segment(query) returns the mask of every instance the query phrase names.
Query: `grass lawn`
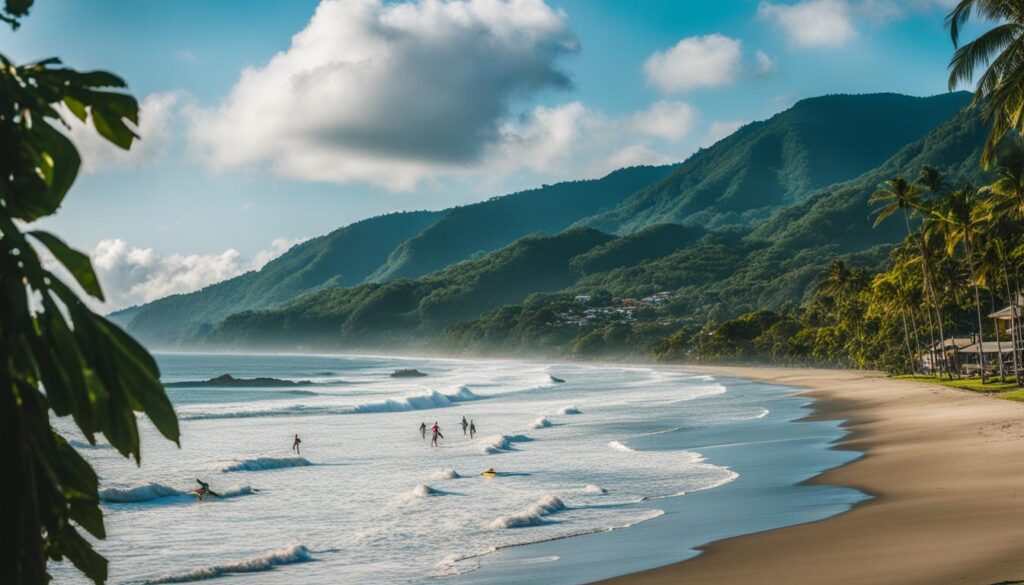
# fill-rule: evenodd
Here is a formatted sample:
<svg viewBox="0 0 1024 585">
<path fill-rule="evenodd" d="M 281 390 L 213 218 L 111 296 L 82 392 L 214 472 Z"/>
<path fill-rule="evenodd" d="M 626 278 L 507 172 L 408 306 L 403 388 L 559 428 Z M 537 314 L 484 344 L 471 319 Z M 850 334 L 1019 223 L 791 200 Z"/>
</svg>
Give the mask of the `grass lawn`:
<svg viewBox="0 0 1024 585">
<path fill-rule="evenodd" d="M 972 391 L 986 393 L 1006 393 L 999 396 L 1013 400 L 1024 401 L 1024 390 L 1012 382 L 1002 383 L 991 379 L 988 383 L 982 384 L 980 379 L 958 379 L 951 380 L 925 375 L 901 375 L 894 378 L 932 383 Z"/>
</svg>

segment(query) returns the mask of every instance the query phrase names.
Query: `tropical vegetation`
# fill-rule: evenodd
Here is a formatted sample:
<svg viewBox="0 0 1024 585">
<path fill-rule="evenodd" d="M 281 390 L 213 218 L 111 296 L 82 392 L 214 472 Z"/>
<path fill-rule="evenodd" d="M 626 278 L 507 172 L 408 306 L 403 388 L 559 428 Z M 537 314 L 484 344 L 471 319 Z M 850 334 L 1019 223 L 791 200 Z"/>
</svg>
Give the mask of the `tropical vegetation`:
<svg viewBox="0 0 1024 585">
<path fill-rule="evenodd" d="M 138 463 L 141 455 L 136 412 L 144 412 L 166 438 L 177 442 L 179 434 L 177 419 L 160 383 L 158 368 L 148 352 L 110 321 L 92 311 L 51 268 L 60 266 L 85 294 L 102 301 L 104 295 L 88 257 L 47 231 L 26 229 L 32 221 L 55 214 L 73 184 L 82 160 L 65 132 L 67 115 L 89 123 L 102 137 L 121 148 L 129 149 L 137 137 L 132 128 L 139 123 L 136 99 L 123 92 L 124 80 L 104 71 L 81 72 L 62 66 L 57 58 L 19 65 L 0 54 L 0 328 L 0 463 L 6 475 L 7 490 L 0 519 L 3 543 L 0 583 L 48 583 L 47 561 L 68 560 L 94 582 L 103 583 L 107 577 L 107 563 L 81 531 L 100 539 L 106 537 L 95 471 L 51 424 L 51 417 L 69 418 L 90 444 L 102 439 Z M 0 18 L 15 28 L 31 8 L 32 0 L 6 0 Z"/>
</svg>

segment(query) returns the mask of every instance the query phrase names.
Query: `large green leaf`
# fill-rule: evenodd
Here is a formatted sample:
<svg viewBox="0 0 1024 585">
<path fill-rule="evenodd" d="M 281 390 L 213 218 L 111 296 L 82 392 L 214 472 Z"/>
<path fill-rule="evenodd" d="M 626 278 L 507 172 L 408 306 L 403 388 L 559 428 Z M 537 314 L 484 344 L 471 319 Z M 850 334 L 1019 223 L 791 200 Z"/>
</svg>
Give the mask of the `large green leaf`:
<svg viewBox="0 0 1024 585">
<path fill-rule="evenodd" d="M 87 255 L 69 247 L 59 238 L 48 232 L 36 230 L 27 233 L 44 245 L 65 268 L 69 271 L 85 292 L 101 301 L 105 300 L 98 278 Z"/>
</svg>

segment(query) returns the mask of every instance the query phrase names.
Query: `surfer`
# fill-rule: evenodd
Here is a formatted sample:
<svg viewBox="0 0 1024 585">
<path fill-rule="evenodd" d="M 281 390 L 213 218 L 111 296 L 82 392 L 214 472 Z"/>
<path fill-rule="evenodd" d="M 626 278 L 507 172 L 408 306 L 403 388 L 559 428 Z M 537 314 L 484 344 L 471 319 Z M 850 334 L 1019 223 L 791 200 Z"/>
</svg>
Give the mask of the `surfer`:
<svg viewBox="0 0 1024 585">
<path fill-rule="evenodd" d="M 302 441 L 301 440 L 297 434 L 296 434 L 294 438 L 292 449 L 296 454 L 300 454 L 300 445 Z"/>
<path fill-rule="evenodd" d="M 464 437 L 467 433 L 467 429 L 469 425 L 464 415 L 462 418 L 461 425 L 464 435 Z"/>
<path fill-rule="evenodd" d="M 469 435 L 471 439 L 473 439 L 476 433 L 476 429 L 474 421 L 471 418 L 469 425 Z"/>
<path fill-rule="evenodd" d="M 209 488 L 209 484 L 198 479 L 195 480 L 201 486 L 194 491 L 197 495 L 199 500 L 203 500 L 205 496 L 219 496 Z"/>
<path fill-rule="evenodd" d="M 426 435 L 427 429 L 427 425 L 426 427 L 425 422 L 422 422 L 419 428 L 421 435 L 421 436 L 424 440 Z"/>
<path fill-rule="evenodd" d="M 431 446 L 435 447 L 439 446 L 437 442 L 438 438 L 444 438 L 439 426 L 436 420 L 431 429 L 432 437 Z"/>
</svg>

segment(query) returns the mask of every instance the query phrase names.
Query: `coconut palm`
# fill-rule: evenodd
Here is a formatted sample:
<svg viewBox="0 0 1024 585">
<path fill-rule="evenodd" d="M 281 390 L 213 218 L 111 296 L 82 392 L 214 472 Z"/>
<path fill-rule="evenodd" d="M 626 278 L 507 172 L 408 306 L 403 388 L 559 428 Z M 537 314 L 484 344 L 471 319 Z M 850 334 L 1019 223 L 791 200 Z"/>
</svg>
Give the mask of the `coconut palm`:
<svg viewBox="0 0 1024 585">
<path fill-rule="evenodd" d="M 894 177 L 887 180 L 869 199 L 869 204 L 881 205 L 874 210 L 876 218 L 874 224 L 875 228 L 883 221 L 898 212 L 902 212 L 908 239 L 916 243 L 920 260 L 923 281 L 932 307 L 935 313 L 941 340 L 945 340 L 942 311 L 936 289 L 931 277 L 930 257 L 925 240 L 912 227 L 910 222 L 911 214 L 928 209 L 922 198 L 922 190 L 920 186 L 901 177 Z M 933 169 L 922 173 L 928 181 L 933 194 L 937 193 L 944 182 L 940 173 Z M 952 377 L 945 359 L 941 362 L 946 368 L 948 376 Z"/>
<path fill-rule="evenodd" d="M 972 107 L 979 107 L 985 120 L 993 125 L 982 151 L 982 164 L 986 169 L 994 158 L 998 144 L 1010 130 L 1024 131 L 1024 3 L 1020 0 L 960 0 L 946 17 L 946 24 L 956 50 L 950 63 L 948 84 L 951 91 L 974 81 L 978 70 L 985 69 L 977 79 Z M 960 46 L 960 36 L 963 28 L 973 18 L 995 25 L 976 39 Z"/>
<path fill-rule="evenodd" d="M 962 246 L 973 287 L 978 330 L 978 358 L 981 369 L 981 377 L 984 384 L 986 368 L 981 344 L 984 334 L 978 280 L 974 257 L 974 241 L 979 232 L 979 190 L 970 184 L 950 191 L 937 207 L 931 210 L 930 217 L 934 219 L 928 226 L 944 235 L 947 253 L 952 258 L 958 243 Z"/>
</svg>

